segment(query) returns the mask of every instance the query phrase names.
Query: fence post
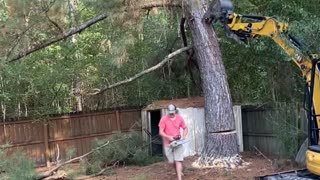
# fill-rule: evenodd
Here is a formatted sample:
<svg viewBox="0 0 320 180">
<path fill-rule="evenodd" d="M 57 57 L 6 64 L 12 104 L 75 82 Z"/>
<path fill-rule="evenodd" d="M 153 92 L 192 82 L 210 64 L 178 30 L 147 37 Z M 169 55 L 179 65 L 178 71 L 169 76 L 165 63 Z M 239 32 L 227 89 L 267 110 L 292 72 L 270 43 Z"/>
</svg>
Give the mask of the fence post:
<svg viewBox="0 0 320 180">
<path fill-rule="evenodd" d="M 116 110 L 115 114 L 116 113 L 117 130 L 120 132 L 121 131 L 121 127 L 120 116 L 119 110 Z"/>
<path fill-rule="evenodd" d="M 43 124 L 44 134 L 44 140 L 45 152 L 45 156 L 46 166 L 49 167 L 50 167 L 50 163 L 49 156 L 50 158 L 49 147 L 48 128 L 48 122 L 44 122 Z"/>
<path fill-rule="evenodd" d="M 243 142 L 243 137 L 242 120 L 242 110 L 241 106 L 237 105 L 235 105 L 234 107 L 233 105 L 233 110 L 235 121 L 236 130 L 237 134 L 238 146 L 240 152 L 243 152 L 244 151 Z"/>
<path fill-rule="evenodd" d="M 4 137 L 4 142 L 6 145 L 9 141 L 8 136 L 6 129 L 7 129 L 6 126 L 5 122 L 3 123 Z"/>
</svg>

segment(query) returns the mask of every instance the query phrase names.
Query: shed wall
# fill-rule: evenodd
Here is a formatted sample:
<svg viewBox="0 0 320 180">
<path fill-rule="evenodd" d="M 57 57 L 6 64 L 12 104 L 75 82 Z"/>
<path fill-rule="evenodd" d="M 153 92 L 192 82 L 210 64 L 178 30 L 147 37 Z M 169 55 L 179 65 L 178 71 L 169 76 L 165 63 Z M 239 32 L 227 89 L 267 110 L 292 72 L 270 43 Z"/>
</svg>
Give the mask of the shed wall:
<svg viewBox="0 0 320 180">
<path fill-rule="evenodd" d="M 188 128 L 188 132 L 187 139 L 191 140 L 190 141 L 189 143 L 184 144 L 185 151 L 184 154 L 185 157 L 190 156 L 197 155 L 195 154 L 200 154 L 204 146 L 205 134 L 204 112 L 204 108 L 193 108 L 179 109 L 178 107 L 179 114 L 183 117 Z"/>
</svg>

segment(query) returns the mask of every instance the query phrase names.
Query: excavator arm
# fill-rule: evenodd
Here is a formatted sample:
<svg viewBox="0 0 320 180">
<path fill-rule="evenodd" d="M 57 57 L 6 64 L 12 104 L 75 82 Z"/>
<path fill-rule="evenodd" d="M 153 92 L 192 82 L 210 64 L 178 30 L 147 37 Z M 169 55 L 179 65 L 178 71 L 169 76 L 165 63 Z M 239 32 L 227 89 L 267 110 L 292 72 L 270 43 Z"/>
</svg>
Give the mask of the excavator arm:
<svg viewBox="0 0 320 180">
<path fill-rule="evenodd" d="M 310 172 L 320 176 L 320 153 L 319 136 L 320 114 L 320 60 L 318 55 L 309 53 L 304 48 L 301 43 L 297 41 L 294 37 L 289 34 L 288 29 L 288 24 L 280 21 L 273 17 L 262 16 L 242 15 L 234 13 L 233 10 L 232 3 L 228 0 L 221 0 L 214 7 L 211 21 L 215 22 L 218 20 L 222 23 L 226 32 L 227 36 L 237 41 L 237 42 L 246 43 L 250 40 L 261 36 L 265 36 L 270 38 L 283 49 L 298 67 L 301 71 L 302 75 L 306 82 L 306 92 L 307 96 L 306 101 L 306 107 L 308 118 L 308 137 L 309 143 L 308 150 L 306 154 L 307 168 Z"/>
</svg>

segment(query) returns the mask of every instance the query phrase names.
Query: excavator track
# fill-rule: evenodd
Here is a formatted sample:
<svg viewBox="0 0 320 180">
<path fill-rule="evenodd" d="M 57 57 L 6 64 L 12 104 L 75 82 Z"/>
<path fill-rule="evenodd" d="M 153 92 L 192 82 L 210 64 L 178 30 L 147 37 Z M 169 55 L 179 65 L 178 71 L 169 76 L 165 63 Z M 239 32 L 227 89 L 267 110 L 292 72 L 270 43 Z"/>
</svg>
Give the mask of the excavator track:
<svg viewBox="0 0 320 180">
<path fill-rule="evenodd" d="M 256 179 L 254 180 L 320 180 L 320 177 L 312 174 L 305 169 L 300 169 L 302 170 L 297 170 L 282 172 L 269 175 L 262 176 L 254 178 Z"/>
</svg>

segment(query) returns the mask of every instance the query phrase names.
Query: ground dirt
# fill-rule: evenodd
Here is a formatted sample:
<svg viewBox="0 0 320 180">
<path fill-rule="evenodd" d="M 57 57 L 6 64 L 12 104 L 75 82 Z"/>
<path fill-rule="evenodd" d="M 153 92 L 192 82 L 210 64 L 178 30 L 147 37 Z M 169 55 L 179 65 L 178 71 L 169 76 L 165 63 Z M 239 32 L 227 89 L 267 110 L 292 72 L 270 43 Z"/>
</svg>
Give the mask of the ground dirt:
<svg viewBox="0 0 320 180">
<path fill-rule="evenodd" d="M 276 160 L 267 159 L 254 153 L 243 153 L 242 156 L 244 161 L 250 163 L 246 168 L 240 169 L 229 170 L 214 168 L 216 169 L 197 169 L 193 168 L 191 164 L 197 158 L 195 157 L 186 158 L 184 164 L 184 180 L 225 180 L 241 180 L 254 179 L 254 177 L 259 176 L 266 175 L 272 173 L 281 171 L 285 171 L 298 168 L 294 164 L 289 161 L 285 160 Z M 175 173 L 171 165 L 166 162 L 159 162 L 148 166 L 142 167 L 131 166 L 118 168 L 110 175 L 92 178 L 89 180 L 156 180 L 172 180 L 176 179 Z"/>
<path fill-rule="evenodd" d="M 217 168 L 207 169 L 196 169 L 192 167 L 192 163 L 198 158 L 196 157 L 189 157 L 185 159 L 184 164 L 184 175 L 183 179 L 186 180 L 246 180 L 253 179 L 257 176 L 261 176 L 271 174 L 277 172 L 292 170 L 299 168 L 290 161 L 286 160 L 275 160 L 272 158 L 268 158 L 255 153 L 246 152 L 241 154 L 243 160 L 249 164 L 246 168 L 229 170 Z M 166 161 L 162 161 L 157 163 L 146 166 L 121 166 L 112 170 L 113 171 L 107 171 L 105 175 L 92 178 L 87 180 L 175 180 L 176 176 L 174 171 L 171 165 L 169 165 Z M 72 169 L 76 169 L 78 164 L 74 164 Z"/>
</svg>

